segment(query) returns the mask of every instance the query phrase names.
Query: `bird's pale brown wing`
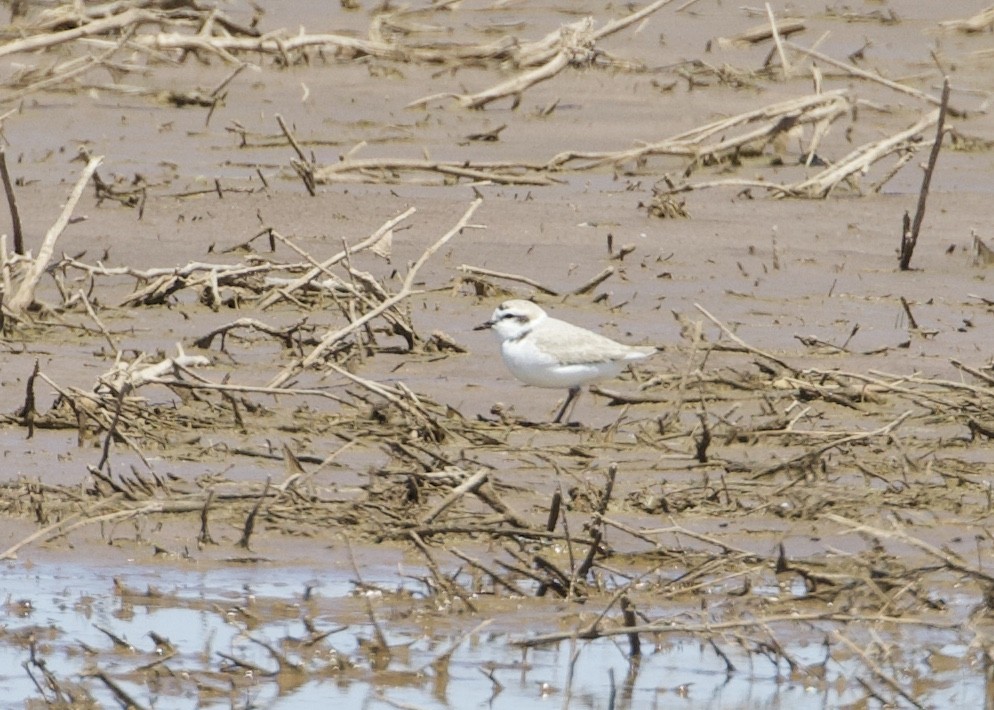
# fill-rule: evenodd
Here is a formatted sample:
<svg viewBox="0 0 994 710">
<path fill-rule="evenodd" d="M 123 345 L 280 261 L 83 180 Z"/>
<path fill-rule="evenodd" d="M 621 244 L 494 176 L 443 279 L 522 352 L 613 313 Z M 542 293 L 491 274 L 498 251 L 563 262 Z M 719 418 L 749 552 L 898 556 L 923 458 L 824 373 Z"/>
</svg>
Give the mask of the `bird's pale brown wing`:
<svg viewBox="0 0 994 710">
<path fill-rule="evenodd" d="M 533 333 L 537 340 L 536 345 L 556 356 L 562 364 L 567 365 L 599 363 L 641 359 L 655 353 L 656 349 L 650 346 L 628 346 L 589 330 L 557 319 L 550 318 L 546 322 L 545 327 Z"/>
</svg>

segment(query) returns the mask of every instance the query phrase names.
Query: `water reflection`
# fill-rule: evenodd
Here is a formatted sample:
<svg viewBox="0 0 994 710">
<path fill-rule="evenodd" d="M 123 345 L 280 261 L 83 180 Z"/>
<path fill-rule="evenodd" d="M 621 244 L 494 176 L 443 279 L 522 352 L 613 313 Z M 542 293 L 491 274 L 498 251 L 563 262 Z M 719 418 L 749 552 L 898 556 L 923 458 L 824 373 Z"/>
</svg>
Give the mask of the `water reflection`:
<svg viewBox="0 0 994 710">
<path fill-rule="evenodd" d="M 346 707 L 489 708 L 527 707 L 614 708 L 822 708 L 863 702 L 876 681 L 858 658 L 827 658 L 823 630 L 813 630 L 809 639 L 796 639 L 782 655 L 756 653 L 755 644 L 730 633 L 716 634 L 711 643 L 669 635 L 641 636 L 641 655 L 629 658 L 632 647 L 624 636 L 585 641 L 575 640 L 521 650 L 510 642 L 524 637 L 525 629 L 491 630 L 474 617 L 443 624 L 428 600 L 423 605 L 394 578 L 371 581 L 403 593 L 374 603 L 388 649 L 377 648 L 377 634 L 347 578 L 331 579 L 314 569 L 225 568 L 202 571 L 8 565 L 3 571 L 4 600 L 0 655 L 0 694 L 10 706 L 40 700 L 90 699 L 100 706 L 118 706 L 128 697 L 139 707 L 198 708 L 268 706 L 287 708 L 323 706 Z M 972 672 L 969 660 L 976 651 L 963 644 L 946 644 L 939 655 L 909 648 L 895 677 L 920 677 L 918 701 L 932 706 L 983 707 L 986 701 L 986 671 Z"/>
</svg>

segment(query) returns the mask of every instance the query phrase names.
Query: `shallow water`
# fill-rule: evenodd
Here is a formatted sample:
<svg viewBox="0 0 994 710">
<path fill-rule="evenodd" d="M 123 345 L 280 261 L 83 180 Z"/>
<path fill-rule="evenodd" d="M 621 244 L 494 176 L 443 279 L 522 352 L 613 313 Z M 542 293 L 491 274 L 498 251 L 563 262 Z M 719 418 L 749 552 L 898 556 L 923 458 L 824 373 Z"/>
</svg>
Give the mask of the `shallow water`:
<svg viewBox="0 0 994 710">
<path fill-rule="evenodd" d="M 643 635 L 643 658 L 630 664 L 625 637 L 560 643 L 523 651 L 508 643 L 529 634 L 480 631 L 460 641 L 441 676 L 430 665 L 460 634 L 419 632 L 416 614 L 385 626 L 394 659 L 383 669 L 363 649 L 373 630 L 368 621 L 355 621 L 356 591 L 350 580 L 307 568 L 259 569 L 245 567 L 192 570 L 8 564 L 3 571 L 3 629 L 0 639 L 0 694 L 9 706 L 19 706 L 42 697 L 23 666 L 29 657 L 28 635 L 36 638 L 36 653 L 52 674 L 66 683 L 78 678 L 101 706 L 115 706 L 115 695 L 91 673 L 102 670 L 143 707 L 197 708 L 244 707 L 306 708 L 331 702 L 337 707 L 391 707 L 394 702 L 417 708 L 525 707 L 622 708 L 834 708 L 863 697 L 859 687 L 846 682 L 846 674 L 866 672 L 858 663 L 829 662 L 820 677 L 737 649 L 732 636 L 715 636 L 735 670 L 730 671 L 712 647 L 697 640 L 666 635 L 652 642 Z M 920 702 L 931 707 L 981 707 L 984 700 L 983 674 L 969 672 L 971 649 L 949 642 L 939 652 L 949 667 L 931 670 L 926 653 L 908 653 L 901 661 L 901 674 L 922 677 Z M 377 590 L 369 592 L 376 614 L 388 618 L 409 606 L 414 584 L 384 576 L 364 583 L 390 590 L 406 601 L 390 600 Z M 303 664 L 308 673 L 272 676 L 231 665 L 220 653 L 270 671 L 277 667 L 272 655 L 248 637 L 273 645 Z M 826 659 L 820 631 L 789 644 L 794 662 L 813 670 Z M 304 616 L 318 632 L 335 630 L 305 657 L 293 650 L 288 639 L 307 639 Z M 176 651 L 169 659 L 149 636 L 150 632 L 166 638 Z M 328 671 L 334 656 L 352 659 L 354 668 Z M 132 647 L 116 646 L 102 628 Z M 122 594 L 114 579 L 130 590 Z"/>
</svg>

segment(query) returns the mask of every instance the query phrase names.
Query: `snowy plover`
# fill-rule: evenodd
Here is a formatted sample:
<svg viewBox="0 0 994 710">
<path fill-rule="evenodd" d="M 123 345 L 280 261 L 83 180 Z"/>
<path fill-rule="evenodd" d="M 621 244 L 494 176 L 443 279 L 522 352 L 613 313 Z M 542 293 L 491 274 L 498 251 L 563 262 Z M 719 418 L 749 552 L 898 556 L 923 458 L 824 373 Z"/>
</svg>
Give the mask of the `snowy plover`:
<svg viewBox="0 0 994 710">
<path fill-rule="evenodd" d="M 513 375 L 525 383 L 544 388 L 567 387 L 570 393 L 553 421 L 558 423 L 579 394 L 582 385 L 616 376 L 630 362 L 644 359 L 657 352 L 656 347 L 625 345 L 591 331 L 551 317 L 538 305 L 526 300 L 508 300 L 498 306 L 489 320 L 473 330 L 492 329 L 500 340 L 502 358 Z"/>
</svg>

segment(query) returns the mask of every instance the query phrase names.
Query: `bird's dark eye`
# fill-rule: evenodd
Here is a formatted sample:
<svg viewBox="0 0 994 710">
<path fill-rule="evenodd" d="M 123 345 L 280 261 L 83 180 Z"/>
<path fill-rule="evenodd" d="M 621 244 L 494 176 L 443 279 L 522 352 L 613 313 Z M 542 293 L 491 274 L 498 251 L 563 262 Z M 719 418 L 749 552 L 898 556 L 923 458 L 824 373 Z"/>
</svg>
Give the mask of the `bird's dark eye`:
<svg viewBox="0 0 994 710">
<path fill-rule="evenodd" d="M 515 317 L 513 313 L 507 312 L 503 312 L 498 316 L 497 320 L 504 320 L 509 318 L 513 318 Z"/>
</svg>

